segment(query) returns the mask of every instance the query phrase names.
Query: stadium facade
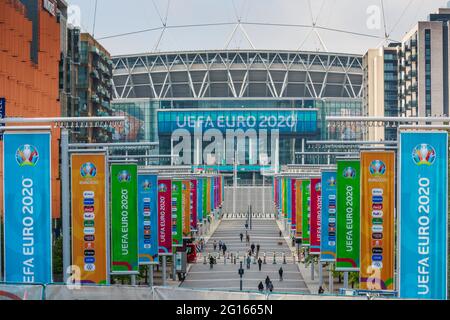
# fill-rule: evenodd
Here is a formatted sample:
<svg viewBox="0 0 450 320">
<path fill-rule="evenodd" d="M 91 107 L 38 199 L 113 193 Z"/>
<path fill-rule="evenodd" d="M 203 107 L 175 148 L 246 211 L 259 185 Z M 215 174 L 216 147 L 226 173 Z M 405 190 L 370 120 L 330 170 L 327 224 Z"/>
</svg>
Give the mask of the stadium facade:
<svg viewBox="0 0 450 320">
<path fill-rule="evenodd" d="M 268 138 L 266 155 L 273 160 L 271 153 L 278 152 L 277 165 L 289 164 L 296 161 L 295 153 L 306 149 L 305 140 L 360 140 L 362 133 L 359 128 L 353 127 L 335 129 L 325 126 L 325 115 L 352 115 L 357 116 L 362 114 L 362 87 L 363 75 L 362 56 L 350 54 L 340 54 L 313 52 L 227 50 L 223 51 L 209 51 L 154 53 L 113 57 L 113 71 L 114 93 L 113 108 L 116 115 L 126 115 L 128 119 L 126 126 L 115 133 L 113 139 L 117 141 L 160 141 L 159 154 L 174 154 L 173 132 L 180 128 L 192 133 L 195 121 L 204 120 L 202 130 L 214 128 L 223 133 L 231 129 L 255 129 L 259 138 L 263 129 L 278 130 L 279 137 L 275 140 Z M 239 171 L 258 172 L 265 163 L 260 153 L 254 158 L 251 139 L 246 139 L 245 163 L 239 162 Z M 214 165 L 225 171 L 233 170 L 233 166 L 227 160 L 231 151 L 223 147 L 223 155 L 212 160 L 200 157 L 192 150 L 193 164 L 205 166 Z M 208 142 L 203 140 L 200 145 L 202 149 L 207 148 Z M 311 157 L 307 161 L 316 161 Z M 274 140 L 278 146 L 273 146 Z"/>
</svg>

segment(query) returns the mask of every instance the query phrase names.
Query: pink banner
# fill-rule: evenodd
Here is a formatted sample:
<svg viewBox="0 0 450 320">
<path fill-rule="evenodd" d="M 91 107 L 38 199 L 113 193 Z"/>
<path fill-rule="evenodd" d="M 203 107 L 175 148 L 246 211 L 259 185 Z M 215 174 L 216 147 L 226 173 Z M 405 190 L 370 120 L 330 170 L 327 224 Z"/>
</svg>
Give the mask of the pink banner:
<svg viewBox="0 0 450 320">
<path fill-rule="evenodd" d="M 291 222 L 292 220 L 291 228 L 292 230 L 296 230 L 296 195 L 295 197 L 296 192 L 295 191 L 296 179 L 291 179 L 291 187 L 290 185 L 291 191 Z"/>
<path fill-rule="evenodd" d="M 172 222 L 171 218 L 172 212 L 172 207 L 171 203 L 172 193 L 171 194 L 172 187 L 171 180 L 158 180 L 158 251 L 159 255 L 172 255 Z"/>
<path fill-rule="evenodd" d="M 310 229 L 310 254 L 320 254 L 321 227 L 321 211 L 322 201 L 321 197 L 322 197 L 321 193 L 322 189 L 321 184 L 321 179 L 311 179 L 311 206 Z"/>
</svg>

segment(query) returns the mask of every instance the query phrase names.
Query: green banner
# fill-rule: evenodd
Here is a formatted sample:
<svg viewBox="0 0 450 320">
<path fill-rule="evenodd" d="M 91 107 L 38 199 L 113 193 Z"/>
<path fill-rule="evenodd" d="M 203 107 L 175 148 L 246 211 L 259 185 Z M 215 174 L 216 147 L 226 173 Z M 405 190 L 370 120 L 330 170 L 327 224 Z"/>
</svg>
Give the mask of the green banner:
<svg viewBox="0 0 450 320">
<path fill-rule="evenodd" d="M 182 233 L 182 207 L 183 209 L 182 200 L 182 181 L 172 181 L 172 239 L 174 247 L 179 247 L 183 246 Z"/>
<path fill-rule="evenodd" d="M 112 273 L 118 273 L 125 274 L 138 272 L 138 233 L 137 194 L 137 164 L 111 164 L 111 210 L 112 266 Z"/>
<path fill-rule="evenodd" d="M 301 188 L 302 196 L 302 246 L 309 247 L 310 245 L 310 219 L 311 207 L 310 208 L 311 201 L 310 194 L 310 190 L 311 180 L 303 180 Z"/>
<path fill-rule="evenodd" d="M 282 211 L 283 215 L 283 218 L 287 219 L 288 215 L 287 216 L 288 200 L 289 202 L 288 195 L 288 191 L 287 178 L 283 178 L 282 180 L 283 186 L 283 207 Z"/>
<path fill-rule="evenodd" d="M 202 183 L 203 188 L 202 192 L 203 210 L 203 219 L 206 220 L 209 214 L 207 204 L 207 192 L 208 190 L 207 179 L 203 179 L 203 185 Z"/>
<path fill-rule="evenodd" d="M 359 271 L 360 263 L 360 160 L 352 159 L 340 160 L 337 163 L 337 227 L 337 252 L 336 271 Z"/>
</svg>

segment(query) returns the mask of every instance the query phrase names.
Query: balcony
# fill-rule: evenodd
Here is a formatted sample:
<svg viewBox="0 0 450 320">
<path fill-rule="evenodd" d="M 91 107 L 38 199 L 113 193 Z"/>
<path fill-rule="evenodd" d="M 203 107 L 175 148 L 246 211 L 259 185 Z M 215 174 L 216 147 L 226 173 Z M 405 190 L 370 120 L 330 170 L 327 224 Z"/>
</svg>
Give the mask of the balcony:
<svg viewBox="0 0 450 320">
<path fill-rule="evenodd" d="M 90 74 L 92 78 L 96 79 L 100 79 L 100 78 L 99 74 L 97 70 L 92 70 Z"/>
<path fill-rule="evenodd" d="M 95 103 L 100 103 L 100 97 L 99 99 L 98 95 L 95 94 L 91 96 L 91 101 Z"/>
</svg>

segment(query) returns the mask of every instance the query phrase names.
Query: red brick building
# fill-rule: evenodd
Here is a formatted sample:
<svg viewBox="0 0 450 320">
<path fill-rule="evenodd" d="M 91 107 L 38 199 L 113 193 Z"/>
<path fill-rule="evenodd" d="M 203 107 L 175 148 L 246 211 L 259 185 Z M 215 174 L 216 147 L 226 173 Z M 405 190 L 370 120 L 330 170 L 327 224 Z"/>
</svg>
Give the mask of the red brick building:
<svg viewBox="0 0 450 320">
<path fill-rule="evenodd" d="M 57 18 L 57 10 L 56 1 L 50 0 L 0 0 L 0 97 L 6 97 L 6 117 L 61 117 L 58 86 L 59 76 L 60 42 L 60 25 Z M 52 192 L 53 214 L 55 218 L 60 216 L 60 187 L 59 148 L 60 130 L 52 128 Z M 0 157 L 0 179 L 3 180 L 2 163 L 2 157 Z M 0 198 L 2 202 L 3 191 L 1 182 L 0 187 Z M 3 154 L 3 146 L 0 141 L 0 154 Z"/>
</svg>

